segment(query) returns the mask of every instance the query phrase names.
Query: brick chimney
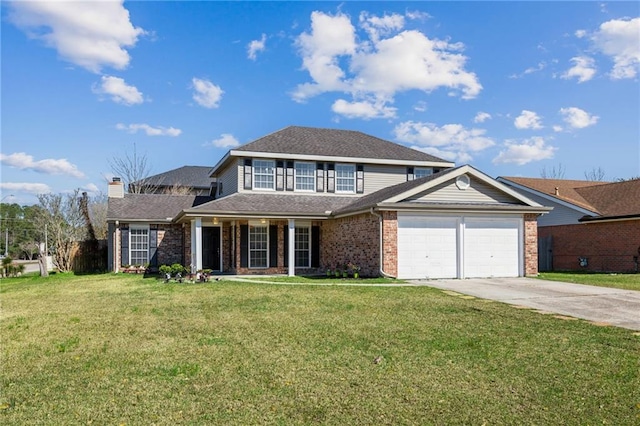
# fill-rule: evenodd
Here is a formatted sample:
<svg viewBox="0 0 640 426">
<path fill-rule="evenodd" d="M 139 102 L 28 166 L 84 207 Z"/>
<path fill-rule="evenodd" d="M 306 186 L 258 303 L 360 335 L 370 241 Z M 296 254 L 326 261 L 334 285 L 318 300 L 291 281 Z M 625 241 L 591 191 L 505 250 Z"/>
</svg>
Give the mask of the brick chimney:
<svg viewBox="0 0 640 426">
<path fill-rule="evenodd" d="M 124 185 L 119 177 L 114 177 L 112 181 L 108 185 L 108 198 L 124 198 Z"/>
</svg>

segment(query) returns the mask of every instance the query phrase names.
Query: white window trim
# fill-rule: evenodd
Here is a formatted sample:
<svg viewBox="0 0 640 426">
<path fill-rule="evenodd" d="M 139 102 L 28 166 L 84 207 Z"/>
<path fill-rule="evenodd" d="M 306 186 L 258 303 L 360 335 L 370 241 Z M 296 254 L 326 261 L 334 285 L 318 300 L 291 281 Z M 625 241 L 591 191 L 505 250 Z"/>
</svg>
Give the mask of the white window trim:
<svg viewBox="0 0 640 426">
<path fill-rule="evenodd" d="M 335 169 L 335 192 L 338 193 L 351 194 L 356 193 L 356 168 L 355 164 L 337 163 L 339 164 L 335 164 L 334 171 Z M 352 168 L 353 172 L 353 180 L 352 178 L 353 189 L 348 191 L 342 190 L 338 190 L 338 174 L 337 169 L 340 167 L 346 167 L 344 166 Z M 344 179 L 343 177 L 339 179 Z"/>
<path fill-rule="evenodd" d="M 248 245 L 247 249 L 248 251 L 247 255 L 248 263 L 248 268 L 253 269 L 267 269 L 270 263 L 269 254 L 270 250 L 269 249 L 269 220 L 264 223 L 260 221 L 249 221 L 248 240 Z M 252 266 L 251 261 L 251 227 L 262 227 L 266 228 L 266 266 Z"/>
<path fill-rule="evenodd" d="M 275 191 L 276 181 L 276 161 L 268 159 L 252 159 L 252 190 L 261 191 Z M 272 164 L 273 173 L 272 174 L 272 180 L 273 184 L 271 188 L 260 188 L 256 187 L 256 162 L 267 162 Z"/>
<path fill-rule="evenodd" d="M 294 192 L 316 192 L 316 163 L 312 162 L 308 162 L 296 161 L 294 164 Z M 313 182 L 312 189 L 299 189 L 297 185 L 297 172 L 296 165 L 301 164 L 311 165 L 311 171 L 312 169 L 311 177 L 313 178 Z"/>
<path fill-rule="evenodd" d="M 145 263 L 150 263 L 149 255 L 150 233 L 150 228 L 149 224 L 131 224 L 129 228 L 128 239 L 129 237 L 129 248 L 128 246 L 129 254 L 129 261 L 131 265 L 136 265 L 138 264 L 133 262 L 133 257 L 132 252 L 133 250 L 132 245 L 132 239 L 133 233 L 130 231 L 134 230 L 147 230 L 147 243 L 146 256 L 147 260 Z"/>
<path fill-rule="evenodd" d="M 300 228 L 307 229 L 309 238 L 308 243 L 308 254 L 309 252 L 308 261 L 308 265 L 304 266 L 293 265 L 297 268 L 311 268 L 312 256 L 312 231 L 310 222 L 296 222 L 295 227 L 296 229 Z M 296 240 L 294 243 L 294 265 L 296 258 L 295 254 L 296 248 Z M 294 235 L 295 237 L 295 230 Z"/>
</svg>

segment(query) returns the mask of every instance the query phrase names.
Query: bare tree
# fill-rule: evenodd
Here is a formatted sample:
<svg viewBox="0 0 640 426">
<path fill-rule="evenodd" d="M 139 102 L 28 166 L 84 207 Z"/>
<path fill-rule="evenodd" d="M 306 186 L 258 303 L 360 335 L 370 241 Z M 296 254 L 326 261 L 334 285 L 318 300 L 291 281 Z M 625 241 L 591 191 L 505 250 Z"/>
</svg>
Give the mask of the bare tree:
<svg viewBox="0 0 640 426">
<path fill-rule="evenodd" d="M 183 186 L 178 184 L 174 184 L 173 186 L 165 188 L 163 192 L 164 194 L 171 195 L 191 195 L 193 192 L 191 188 L 187 186 Z"/>
<path fill-rule="evenodd" d="M 108 203 L 107 196 L 101 192 L 90 198 L 88 207 L 89 209 L 89 217 L 95 233 L 96 239 L 103 240 L 107 238 L 107 215 Z"/>
<path fill-rule="evenodd" d="M 134 146 L 133 154 L 125 153 L 123 157 L 113 157 L 109 162 L 114 175 L 121 178 L 128 192 L 136 194 L 145 193 L 154 193 L 158 188 L 149 181 L 150 168 L 146 154 L 138 155 L 135 145 Z"/>
<path fill-rule="evenodd" d="M 590 170 L 584 172 L 585 179 L 589 181 L 604 181 L 605 174 L 604 170 L 600 167 L 596 168 L 595 167 Z"/>
<path fill-rule="evenodd" d="M 74 245 L 85 238 L 87 233 L 86 222 L 82 214 L 79 194 L 80 190 L 76 190 L 71 194 L 42 194 L 38 196 L 40 210 L 34 219 L 39 227 L 47 230 L 49 248 L 53 256 L 54 265 L 62 272 L 67 272 L 71 270 Z"/>
<path fill-rule="evenodd" d="M 540 172 L 540 176 L 544 179 L 564 179 L 566 170 L 560 162 L 557 167 L 557 169 L 555 165 L 549 169 L 546 168 L 546 166 L 542 168 Z"/>
</svg>

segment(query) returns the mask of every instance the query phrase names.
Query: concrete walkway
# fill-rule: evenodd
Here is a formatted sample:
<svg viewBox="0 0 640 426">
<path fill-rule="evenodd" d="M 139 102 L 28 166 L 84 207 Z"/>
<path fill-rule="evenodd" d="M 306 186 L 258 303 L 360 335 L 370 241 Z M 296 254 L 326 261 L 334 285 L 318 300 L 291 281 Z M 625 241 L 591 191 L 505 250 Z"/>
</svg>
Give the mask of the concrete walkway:
<svg viewBox="0 0 640 426">
<path fill-rule="evenodd" d="M 537 310 L 546 311 L 596 322 L 640 331 L 640 291 L 625 290 L 558 282 L 527 278 L 497 278 L 495 279 L 435 280 L 420 280 L 411 282 L 418 285 L 424 285 L 515 305 L 526 306 Z"/>
</svg>

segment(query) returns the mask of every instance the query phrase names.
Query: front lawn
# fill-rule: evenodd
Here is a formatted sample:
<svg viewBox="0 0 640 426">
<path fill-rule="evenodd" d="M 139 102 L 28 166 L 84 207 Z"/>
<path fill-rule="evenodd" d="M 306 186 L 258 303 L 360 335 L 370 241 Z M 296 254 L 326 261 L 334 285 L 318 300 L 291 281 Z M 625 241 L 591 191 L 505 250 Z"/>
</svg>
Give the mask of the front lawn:
<svg viewBox="0 0 640 426">
<path fill-rule="evenodd" d="M 599 273 L 559 272 L 543 272 L 537 277 L 545 280 L 566 282 L 605 287 L 617 288 L 631 290 L 640 290 L 640 274 L 621 274 Z"/>
<path fill-rule="evenodd" d="M 605 424 L 628 425 L 640 423 L 640 337 L 626 329 L 596 326 L 580 320 L 568 321 L 490 301 L 455 297 L 429 287 L 391 287 L 285 286 L 223 281 L 203 284 L 169 284 L 135 275 L 94 275 L 0 280 L 0 335 L 2 339 L 0 418 L 1 424 L 340 424 Z"/>
</svg>

